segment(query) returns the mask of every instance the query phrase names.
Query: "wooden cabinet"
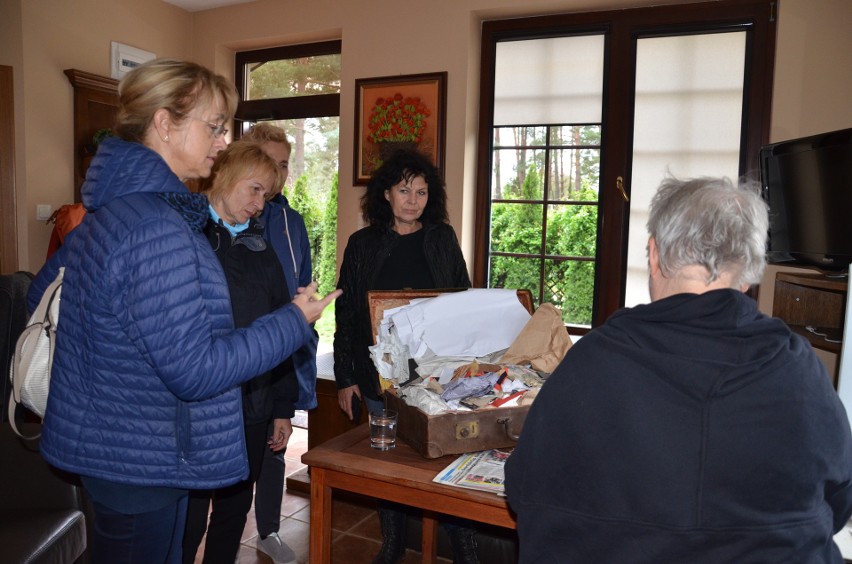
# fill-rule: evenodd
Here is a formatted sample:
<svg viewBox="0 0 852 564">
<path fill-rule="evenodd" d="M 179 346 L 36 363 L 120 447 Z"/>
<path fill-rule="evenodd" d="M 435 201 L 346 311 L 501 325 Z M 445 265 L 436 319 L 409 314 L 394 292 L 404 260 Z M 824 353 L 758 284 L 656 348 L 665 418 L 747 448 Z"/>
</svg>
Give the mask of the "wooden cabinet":
<svg viewBox="0 0 852 564">
<path fill-rule="evenodd" d="M 836 278 L 817 273 L 777 272 L 774 293 L 773 316 L 780 318 L 787 323 L 791 330 L 807 338 L 813 347 L 836 355 L 840 354 L 842 342 L 848 286 L 847 278 Z M 836 380 L 836 373 L 832 378 Z"/>
<path fill-rule="evenodd" d="M 317 397 L 318 407 L 308 412 L 308 449 L 313 448 L 367 421 L 367 408 L 362 409 L 362 418 L 356 423 L 351 422 L 340 408 L 338 402 L 336 381 L 319 378 L 317 382 Z"/>
<path fill-rule="evenodd" d="M 118 81 L 113 79 L 74 69 L 65 69 L 65 73 L 74 89 L 74 202 L 80 202 L 80 188 L 83 182 L 88 164 L 94 153 L 93 135 L 101 129 L 113 127 L 118 109 Z"/>
<path fill-rule="evenodd" d="M 318 406 L 308 412 L 308 449 L 312 449 L 362 424 L 367 422 L 367 408 L 362 409 L 361 419 L 356 423 L 351 422 L 339 407 L 336 382 L 325 378 L 318 378 L 316 391 Z M 310 478 L 305 468 L 288 476 L 286 482 L 287 490 L 310 493 Z"/>
</svg>

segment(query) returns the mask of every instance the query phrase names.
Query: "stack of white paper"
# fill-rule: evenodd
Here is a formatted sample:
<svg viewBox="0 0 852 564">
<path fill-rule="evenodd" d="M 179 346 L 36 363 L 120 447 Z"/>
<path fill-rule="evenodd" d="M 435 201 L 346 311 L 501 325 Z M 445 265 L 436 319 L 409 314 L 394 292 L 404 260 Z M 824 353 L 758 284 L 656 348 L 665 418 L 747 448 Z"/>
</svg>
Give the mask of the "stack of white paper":
<svg viewBox="0 0 852 564">
<path fill-rule="evenodd" d="M 471 289 L 466 291 L 449 293 L 416 302 L 398 309 L 386 316 L 400 343 L 407 346 L 412 358 L 417 359 L 432 356 L 464 356 L 477 357 L 508 348 L 512 344 L 531 316 L 518 299 L 516 290 L 498 289 Z"/>
</svg>

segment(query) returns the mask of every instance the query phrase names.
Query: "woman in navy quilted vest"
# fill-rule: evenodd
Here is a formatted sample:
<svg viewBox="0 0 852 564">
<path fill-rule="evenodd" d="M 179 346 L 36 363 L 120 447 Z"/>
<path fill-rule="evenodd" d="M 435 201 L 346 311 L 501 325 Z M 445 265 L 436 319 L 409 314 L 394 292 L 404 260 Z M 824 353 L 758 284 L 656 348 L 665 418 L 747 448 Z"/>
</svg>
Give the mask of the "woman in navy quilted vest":
<svg viewBox="0 0 852 564">
<path fill-rule="evenodd" d="M 87 217 L 36 277 L 29 298 L 31 309 L 62 265 L 65 271 L 51 386 L 41 442 L 41 454 L 54 466 L 79 475 L 94 510 L 91 556 L 94 563 L 180 563 L 188 489 L 215 489 L 244 480 L 248 473 L 240 384 L 277 366 L 312 336 L 310 325 L 338 293 L 320 299 L 313 284 L 304 289 L 287 305 L 259 318 L 247 328 L 235 329 L 227 284 L 222 268 L 202 231 L 209 215 L 206 197 L 190 193 L 182 181 L 209 176 L 216 154 L 226 147 L 225 126 L 234 113 L 237 97 L 232 83 L 197 64 L 161 58 L 136 68 L 120 82 L 116 135 L 100 144 L 81 190 Z"/>
</svg>

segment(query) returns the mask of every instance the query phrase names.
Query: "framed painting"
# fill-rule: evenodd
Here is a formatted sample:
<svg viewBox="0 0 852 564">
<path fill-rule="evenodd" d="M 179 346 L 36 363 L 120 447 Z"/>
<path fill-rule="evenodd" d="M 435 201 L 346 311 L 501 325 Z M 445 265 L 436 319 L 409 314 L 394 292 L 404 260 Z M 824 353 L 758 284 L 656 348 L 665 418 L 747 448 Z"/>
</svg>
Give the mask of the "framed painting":
<svg viewBox="0 0 852 564">
<path fill-rule="evenodd" d="M 353 185 L 366 185 L 372 173 L 388 155 L 400 148 L 415 148 L 430 157 L 444 178 L 447 72 L 355 79 L 355 132 Z"/>
</svg>

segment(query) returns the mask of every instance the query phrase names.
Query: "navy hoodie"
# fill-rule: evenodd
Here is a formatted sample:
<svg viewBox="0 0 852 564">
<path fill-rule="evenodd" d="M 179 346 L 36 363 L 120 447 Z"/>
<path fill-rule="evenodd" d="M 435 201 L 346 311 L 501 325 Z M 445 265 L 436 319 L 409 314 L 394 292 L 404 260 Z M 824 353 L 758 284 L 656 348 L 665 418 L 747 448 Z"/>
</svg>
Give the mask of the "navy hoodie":
<svg viewBox="0 0 852 564">
<path fill-rule="evenodd" d="M 782 321 L 760 314 L 753 300 L 736 290 L 717 290 L 702 295 L 682 294 L 619 312 L 576 344 L 543 387 L 530 410 L 519 443 L 506 464 L 507 491 L 512 508 L 517 512 L 522 562 L 709 562 L 843 562 L 831 537 L 852 514 L 852 438 L 847 417 L 824 368 L 805 339 L 792 334 Z"/>
</svg>

